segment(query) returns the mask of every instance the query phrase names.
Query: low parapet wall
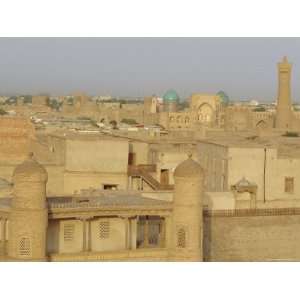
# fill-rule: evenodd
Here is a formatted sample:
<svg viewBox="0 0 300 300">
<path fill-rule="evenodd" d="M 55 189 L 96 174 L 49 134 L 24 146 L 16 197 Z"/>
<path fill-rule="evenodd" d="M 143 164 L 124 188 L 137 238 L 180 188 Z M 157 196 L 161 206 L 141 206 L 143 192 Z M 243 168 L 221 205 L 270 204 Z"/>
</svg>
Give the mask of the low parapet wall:
<svg viewBox="0 0 300 300">
<path fill-rule="evenodd" d="M 66 262 L 71 261 L 69 262 L 92 261 L 168 261 L 168 249 L 138 249 L 136 250 L 125 250 L 113 252 L 91 252 L 68 254 L 54 254 L 50 255 L 50 261 L 57 262 Z"/>
</svg>

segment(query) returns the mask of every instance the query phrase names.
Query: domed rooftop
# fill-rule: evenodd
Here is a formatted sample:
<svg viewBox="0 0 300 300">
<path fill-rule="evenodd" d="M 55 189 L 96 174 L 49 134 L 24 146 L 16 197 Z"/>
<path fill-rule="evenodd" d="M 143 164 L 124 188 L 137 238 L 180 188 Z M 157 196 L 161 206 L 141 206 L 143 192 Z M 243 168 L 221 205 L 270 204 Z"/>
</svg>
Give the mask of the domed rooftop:
<svg viewBox="0 0 300 300">
<path fill-rule="evenodd" d="M 227 94 L 223 91 L 219 91 L 217 94 L 220 98 L 221 99 L 221 103 L 225 104 L 226 106 L 230 101 L 230 100 Z"/>
<path fill-rule="evenodd" d="M 176 91 L 174 90 L 168 90 L 163 96 L 163 101 L 166 102 L 178 102 L 180 98 L 179 97 Z"/>
<path fill-rule="evenodd" d="M 48 177 L 47 171 L 46 170 L 42 165 L 37 162 L 33 156 L 33 153 L 29 153 L 29 154 L 26 160 L 15 168 L 13 175 L 13 180 L 14 182 L 19 181 L 33 181 L 31 182 L 47 181 Z"/>
<path fill-rule="evenodd" d="M 189 158 L 181 163 L 177 166 L 174 173 L 174 177 L 185 177 L 189 178 L 194 177 L 199 177 L 203 176 L 204 171 L 203 170 L 199 163 L 198 163 L 191 158 L 191 155 L 189 155 Z"/>
</svg>

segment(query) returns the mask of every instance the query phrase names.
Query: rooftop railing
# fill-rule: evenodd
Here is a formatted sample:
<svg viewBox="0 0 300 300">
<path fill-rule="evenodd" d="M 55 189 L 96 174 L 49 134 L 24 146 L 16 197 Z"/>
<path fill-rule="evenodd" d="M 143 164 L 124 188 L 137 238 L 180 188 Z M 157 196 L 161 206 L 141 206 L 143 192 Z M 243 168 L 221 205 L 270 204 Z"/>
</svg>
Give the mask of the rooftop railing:
<svg viewBox="0 0 300 300">
<path fill-rule="evenodd" d="M 203 210 L 203 215 L 209 217 L 234 217 L 255 216 L 267 216 L 288 215 L 300 215 L 300 209 L 299 207 L 295 207 L 293 208 L 276 208 L 254 209 L 243 209 L 221 210 Z"/>
</svg>

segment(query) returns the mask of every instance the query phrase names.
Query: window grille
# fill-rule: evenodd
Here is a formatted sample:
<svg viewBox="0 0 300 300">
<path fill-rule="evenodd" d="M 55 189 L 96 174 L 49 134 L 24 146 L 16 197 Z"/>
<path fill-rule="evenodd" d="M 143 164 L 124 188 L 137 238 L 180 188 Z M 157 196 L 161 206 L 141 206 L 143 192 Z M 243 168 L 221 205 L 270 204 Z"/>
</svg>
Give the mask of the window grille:
<svg viewBox="0 0 300 300">
<path fill-rule="evenodd" d="M 28 238 L 21 238 L 20 241 L 19 248 L 19 252 L 20 256 L 30 256 L 31 254 L 31 250 L 30 239 Z"/>
<path fill-rule="evenodd" d="M 100 221 L 99 224 L 99 238 L 101 239 L 105 239 L 109 238 L 110 229 L 110 225 L 109 221 Z"/>
<path fill-rule="evenodd" d="M 75 225 L 73 224 L 64 224 L 64 241 L 73 241 L 74 237 Z"/>
<path fill-rule="evenodd" d="M 177 247 L 180 248 L 185 248 L 186 246 L 186 232 L 184 228 L 179 228 L 177 232 Z"/>
</svg>

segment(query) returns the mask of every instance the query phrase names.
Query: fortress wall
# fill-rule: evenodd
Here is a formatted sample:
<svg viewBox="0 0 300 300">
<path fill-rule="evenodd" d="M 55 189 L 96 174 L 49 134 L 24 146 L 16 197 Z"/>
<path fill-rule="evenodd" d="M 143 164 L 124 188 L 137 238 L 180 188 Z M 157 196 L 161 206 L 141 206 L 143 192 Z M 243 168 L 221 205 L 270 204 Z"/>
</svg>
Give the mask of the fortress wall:
<svg viewBox="0 0 300 300">
<path fill-rule="evenodd" d="M 243 217 L 241 212 L 238 215 L 226 216 L 226 214 L 214 215 L 205 215 L 204 220 L 204 260 L 207 261 L 300 261 L 300 214 L 280 214 L 281 209 L 273 210 L 265 215 L 259 215 L 258 213 L 246 214 Z"/>
</svg>

